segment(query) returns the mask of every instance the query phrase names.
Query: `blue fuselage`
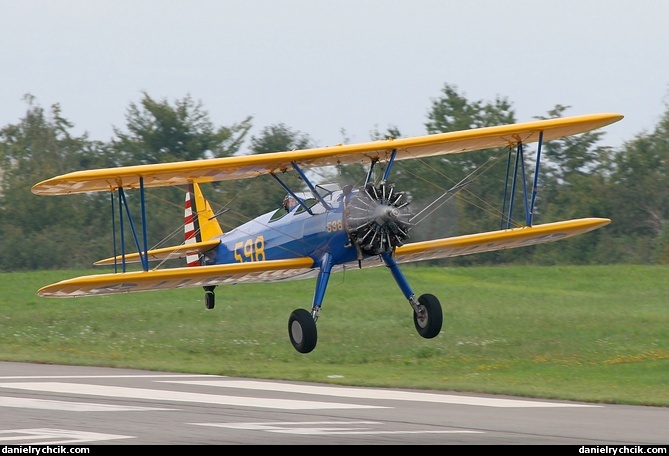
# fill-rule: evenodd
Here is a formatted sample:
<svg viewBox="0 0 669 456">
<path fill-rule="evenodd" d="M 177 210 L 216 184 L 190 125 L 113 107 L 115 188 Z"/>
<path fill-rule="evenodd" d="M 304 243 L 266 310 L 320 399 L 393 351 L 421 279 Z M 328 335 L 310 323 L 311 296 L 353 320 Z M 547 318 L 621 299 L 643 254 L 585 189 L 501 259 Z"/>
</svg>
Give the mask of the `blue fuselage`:
<svg viewBox="0 0 669 456">
<path fill-rule="evenodd" d="M 308 256 L 318 263 L 325 252 L 331 254 L 335 265 L 354 261 L 357 257 L 356 249 L 349 241 L 345 226 L 344 213 L 344 198 L 342 190 L 338 190 L 325 196 L 325 201 L 330 207 L 329 211 L 320 201 L 306 198 L 307 194 L 300 194 L 305 204 L 310 207 L 311 215 L 304 206 L 298 205 L 287 212 L 283 207 L 260 216 L 220 236 L 221 243 L 216 250 L 215 263 L 220 264 L 297 258 Z"/>
</svg>

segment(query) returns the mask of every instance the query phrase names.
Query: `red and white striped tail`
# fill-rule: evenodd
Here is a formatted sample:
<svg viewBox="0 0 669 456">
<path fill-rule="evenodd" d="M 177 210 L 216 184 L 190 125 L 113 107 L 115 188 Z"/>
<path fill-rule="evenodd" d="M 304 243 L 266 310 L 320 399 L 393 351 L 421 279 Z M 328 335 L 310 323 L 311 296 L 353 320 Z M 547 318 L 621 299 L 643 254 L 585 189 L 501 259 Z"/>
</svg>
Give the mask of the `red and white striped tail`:
<svg viewBox="0 0 669 456">
<path fill-rule="evenodd" d="M 198 218 L 194 209 L 194 198 L 192 185 L 189 185 L 186 193 L 185 204 L 184 222 L 185 238 L 185 244 L 193 244 L 201 240 Z M 192 254 L 187 254 L 186 258 L 187 266 L 200 266 L 200 255 L 196 252 Z"/>
<path fill-rule="evenodd" d="M 223 235 L 223 231 L 209 203 L 204 197 L 198 183 L 193 183 L 188 185 L 185 202 L 184 224 L 185 240 L 186 245 L 204 241 L 208 241 Z M 203 264 L 199 252 L 194 251 L 186 255 L 187 266 L 200 266 Z"/>
</svg>

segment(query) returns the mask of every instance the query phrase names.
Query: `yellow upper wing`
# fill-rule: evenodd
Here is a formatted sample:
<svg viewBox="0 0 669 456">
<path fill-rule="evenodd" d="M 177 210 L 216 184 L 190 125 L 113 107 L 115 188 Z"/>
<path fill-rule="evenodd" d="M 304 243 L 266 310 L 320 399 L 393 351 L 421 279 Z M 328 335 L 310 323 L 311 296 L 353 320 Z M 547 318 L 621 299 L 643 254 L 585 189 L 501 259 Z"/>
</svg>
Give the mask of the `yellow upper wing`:
<svg viewBox="0 0 669 456">
<path fill-rule="evenodd" d="M 295 162 L 303 169 L 316 167 L 357 163 L 368 164 L 371 159 L 387 160 L 396 149 L 396 160 L 425 157 L 516 145 L 520 142 L 525 143 L 537 142 L 542 132 L 544 141 L 573 135 L 599 128 L 621 120 L 623 116 L 619 114 L 604 113 L 536 121 L 516 124 L 483 128 L 401 139 L 377 141 L 351 145 L 342 145 L 302 150 L 201 160 L 78 171 L 52 178 L 36 184 L 32 189 L 34 194 L 54 195 L 100 191 L 112 191 L 120 187 L 128 189 L 139 188 L 141 178 L 145 187 L 184 185 L 190 182 L 207 182 L 255 177 L 262 174 L 283 172 L 291 168 L 291 162 Z"/>
</svg>

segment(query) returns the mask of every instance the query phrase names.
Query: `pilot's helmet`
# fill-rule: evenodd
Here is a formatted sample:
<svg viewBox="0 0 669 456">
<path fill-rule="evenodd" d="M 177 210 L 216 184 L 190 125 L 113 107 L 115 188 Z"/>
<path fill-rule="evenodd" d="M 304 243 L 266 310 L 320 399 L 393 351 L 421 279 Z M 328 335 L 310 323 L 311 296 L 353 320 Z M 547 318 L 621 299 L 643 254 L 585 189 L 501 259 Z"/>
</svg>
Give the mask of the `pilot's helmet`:
<svg viewBox="0 0 669 456">
<path fill-rule="evenodd" d="M 296 199 L 290 194 L 288 194 L 284 197 L 283 202 L 283 206 L 286 211 L 290 211 L 297 203 Z"/>
</svg>

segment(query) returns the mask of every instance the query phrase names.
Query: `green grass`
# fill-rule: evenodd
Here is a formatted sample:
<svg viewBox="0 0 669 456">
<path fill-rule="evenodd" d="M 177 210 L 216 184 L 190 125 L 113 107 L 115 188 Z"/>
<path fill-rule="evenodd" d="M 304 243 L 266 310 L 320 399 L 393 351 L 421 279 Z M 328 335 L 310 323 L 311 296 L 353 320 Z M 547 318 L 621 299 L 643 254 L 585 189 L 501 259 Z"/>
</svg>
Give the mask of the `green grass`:
<svg viewBox="0 0 669 456">
<path fill-rule="evenodd" d="M 444 311 L 444 325 L 440 336 L 426 341 L 415 332 L 410 307 L 385 268 L 333 274 L 318 323 L 319 342 L 312 354 L 297 354 L 287 336 L 287 320 L 292 309 L 310 307 L 314 280 L 218 287 L 216 309 L 205 310 L 201 288 L 74 299 L 40 299 L 35 291 L 45 284 L 92 271 L 52 271 L 0 274 L 0 360 L 11 361 L 106 366 L 351 385 L 477 392 L 597 402 L 669 406 L 669 266 L 619 266 L 513 267 L 462 268 L 406 267 L 404 271 L 417 294 L 432 293 L 440 298 Z"/>
</svg>

